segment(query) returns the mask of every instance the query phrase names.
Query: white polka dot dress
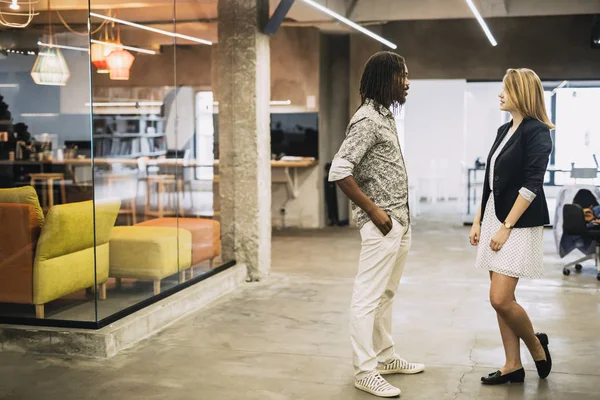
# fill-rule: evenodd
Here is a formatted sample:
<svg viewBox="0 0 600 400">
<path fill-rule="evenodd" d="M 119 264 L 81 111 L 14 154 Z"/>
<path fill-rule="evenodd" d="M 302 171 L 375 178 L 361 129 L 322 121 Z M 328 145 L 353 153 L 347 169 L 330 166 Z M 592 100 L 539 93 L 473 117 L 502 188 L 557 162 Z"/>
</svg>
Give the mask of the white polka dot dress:
<svg viewBox="0 0 600 400">
<path fill-rule="evenodd" d="M 543 227 L 519 228 L 513 228 L 507 241 L 500 251 L 494 252 L 490 247 L 491 240 L 501 227 L 503 222 L 499 221 L 495 212 L 494 196 L 491 194 L 487 203 L 481 227 L 481 234 L 477 257 L 476 266 L 504 275 L 517 278 L 526 278 L 533 279 L 540 278 L 543 274 Z M 493 172 L 497 157 L 508 141 L 511 135 L 507 134 L 491 159 L 488 180 L 493 192 Z"/>
</svg>

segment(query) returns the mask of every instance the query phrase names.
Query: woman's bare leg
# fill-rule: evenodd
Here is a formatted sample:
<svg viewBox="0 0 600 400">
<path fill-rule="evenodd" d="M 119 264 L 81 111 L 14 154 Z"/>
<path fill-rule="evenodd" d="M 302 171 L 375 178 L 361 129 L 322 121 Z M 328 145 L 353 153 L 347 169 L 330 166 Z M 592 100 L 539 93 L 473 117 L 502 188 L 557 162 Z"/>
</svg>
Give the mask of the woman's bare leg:
<svg viewBox="0 0 600 400">
<path fill-rule="evenodd" d="M 522 364 L 520 352 L 520 341 L 517 336 L 499 314 L 497 312 L 497 318 L 505 352 L 505 364 L 500 370 L 503 375 L 507 374 L 522 368 Z M 490 271 L 490 281 L 494 273 Z M 516 301 L 513 295 L 513 301 Z"/>
<path fill-rule="evenodd" d="M 498 273 L 493 273 L 490 294 L 490 300 L 492 305 L 498 314 L 498 318 L 502 334 L 502 325 L 501 321 L 507 325 L 510 329 L 512 334 L 524 341 L 535 361 L 545 360 L 545 354 L 543 348 L 535 335 L 532 324 L 526 312 L 515 300 L 515 290 L 518 282 L 518 278 L 509 277 Z M 510 343 L 511 349 L 511 358 L 514 353 L 514 341 L 509 333 L 507 337 Z M 508 350 L 505 344 L 505 350 L 507 354 L 507 363 L 509 362 L 508 357 Z M 503 334 L 503 343 L 505 338 Z"/>
</svg>

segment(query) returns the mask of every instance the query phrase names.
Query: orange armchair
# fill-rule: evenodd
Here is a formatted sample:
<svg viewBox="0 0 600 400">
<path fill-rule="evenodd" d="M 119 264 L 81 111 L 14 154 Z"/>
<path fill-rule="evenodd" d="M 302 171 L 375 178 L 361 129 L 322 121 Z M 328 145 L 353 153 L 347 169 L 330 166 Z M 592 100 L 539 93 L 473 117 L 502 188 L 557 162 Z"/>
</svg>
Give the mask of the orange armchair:
<svg viewBox="0 0 600 400">
<path fill-rule="evenodd" d="M 0 302 L 20 303 L 29 304 L 33 303 L 33 265 L 35 250 L 41 229 L 40 222 L 34 206 L 27 204 L 0 203 L 0 217 L 1 225 L 7 229 L 0 229 Z"/>
</svg>

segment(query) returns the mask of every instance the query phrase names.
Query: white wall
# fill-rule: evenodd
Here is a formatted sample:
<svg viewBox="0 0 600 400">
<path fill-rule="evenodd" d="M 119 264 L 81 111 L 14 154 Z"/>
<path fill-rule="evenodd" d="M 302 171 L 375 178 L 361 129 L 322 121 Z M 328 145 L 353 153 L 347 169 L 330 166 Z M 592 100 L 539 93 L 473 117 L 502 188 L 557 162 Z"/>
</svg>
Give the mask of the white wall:
<svg viewBox="0 0 600 400">
<path fill-rule="evenodd" d="M 465 160 L 469 167 L 474 166 L 475 159 L 479 156 L 484 163 L 489 151 L 493 143 L 498 129 L 506 120 L 505 113 L 499 110 L 499 100 L 498 95 L 502 88 L 502 82 L 487 82 L 483 83 L 467 83 L 466 102 L 466 158 Z"/>
<path fill-rule="evenodd" d="M 465 158 L 465 96 L 467 84 L 465 80 L 411 80 L 411 86 L 405 107 L 404 139 L 405 143 L 405 157 L 410 184 L 417 186 L 421 197 L 435 195 L 436 190 L 438 197 L 458 198 L 460 194 L 461 173 L 461 163 Z"/>
<path fill-rule="evenodd" d="M 322 195 L 324 188 L 324 182 L 319 179 L 320 174 L 319 169 L 324 167 L 319 163 L 316 166 L 308 168 L 300 168 L 297 170 L 298 188 L 298 198 L 294 199 L 288 199 L 287 189 L 285 184 L 281 183 L 272 183 L 272 223 L 273 227 L 282 228 L 282 221 L 280 211 L 284 206 L 286 210 L 285 221 L 286 227 L 303 228 L 320 228 L 320 208 L 321 204 L 318 200 Z M 283 170 L 279 168 L 272 168 L 272 177 L 276 179 L 282 176 Z"/>
</svg>

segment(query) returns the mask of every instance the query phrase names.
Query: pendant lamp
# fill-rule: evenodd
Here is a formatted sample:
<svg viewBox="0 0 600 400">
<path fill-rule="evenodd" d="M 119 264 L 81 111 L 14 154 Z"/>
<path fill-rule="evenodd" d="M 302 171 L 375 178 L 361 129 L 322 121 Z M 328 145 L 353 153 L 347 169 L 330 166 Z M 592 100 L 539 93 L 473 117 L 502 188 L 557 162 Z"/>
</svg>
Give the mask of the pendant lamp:
<svg viewBox="0 0 600 400">
<path fill-rule="evenodd" d="M 106 25 L 104 32 L 103 43 L 92 43 L 90 47 L 91 59 L 92 64 L 96 67 L 98 73 L 104 73 L 108 74 L 109 72 L 106 60 L 107 60 L 107 56 L 116 48 L 113 46 L 107 45 L 104 43 L 115 44 L 119 44 L 119 42 L 115 40 L 110 39 L 109 36 L 108 28 Z"/>
<path fill-rule="evenodd" d="M 128 51 L 122 48 L 118 48 L 118 49 L 111 51 L 106 58 L 106 62 L 110 75 L 110 80 L 129 80 L 130 76 L 130 69 L 135 59 L 135 57 Z M 120 27 L 117 27 L 117 43 L 120 43 Z"/>
<path fill-rule="evenodd" d="M 35 63 L 31 72 L 31 75 L 35 83 L 39 85 L 60 86 L 65 86 L 71 75 L 68 66 L 60 48 L 51 46 L 42 48 L 39 52 Z M 48 32 L 44 38 L 44 42 L 52 45 L 57 42 L 52 30 L 51 17 L 51 4 L 48 0 L 48 13 L 49 23 Z"/>
<path fill-rule="evenodd" d="M 130 76 L 130 69 L 133 63 L 135 58 L 129 51 L 123 49 L 119 49 L 111 52 L 108 56 L 106 60 L 107 65 L 110 73 L 110 80 L 128 80 Z"/>
</svg>

